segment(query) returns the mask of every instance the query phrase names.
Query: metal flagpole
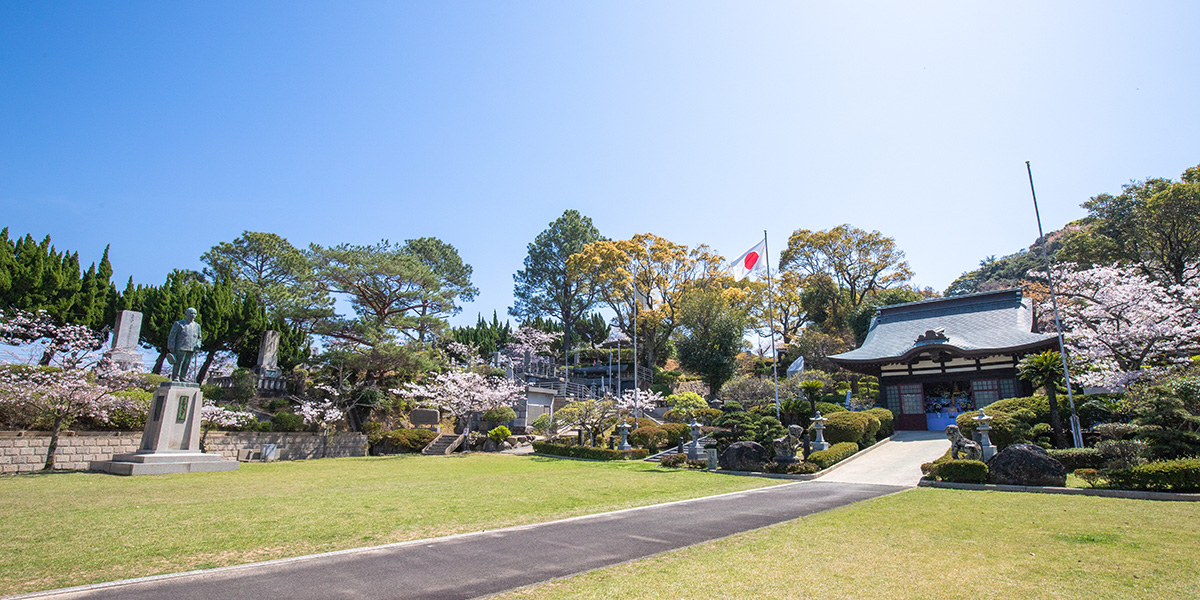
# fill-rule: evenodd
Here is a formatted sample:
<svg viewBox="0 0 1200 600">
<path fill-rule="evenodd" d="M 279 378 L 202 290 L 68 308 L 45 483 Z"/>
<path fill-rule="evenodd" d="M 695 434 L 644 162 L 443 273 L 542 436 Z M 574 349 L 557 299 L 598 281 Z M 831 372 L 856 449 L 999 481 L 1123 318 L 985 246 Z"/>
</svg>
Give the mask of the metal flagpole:
<svg viewBox="0 0 1200 600">
<path fill-rule="evenodd" d="M 777 420 L 781 420 L 777 372 L 778 356 L 775 345 L 774 325 L 773 316 L 773 305 L 771 295 L 772 288 L 771 273 L 769 263 L 769 248 L 767 240 L 767 231 L 764 230 L 764 255 L 768 284 L 767 295 L 770 331 L 773 359 L 773 371 L 775 402 Z"/>
<path fill-rule="evenodd" d="M 1026 161 L 1027 169 L 1037 220 L 1043 256 L 1046 267 L 1053 310 L 1063 366 L 1064 375 L 1071 413 L 1070 420 L 1074 448 L 1082 448 L 1083 444 L 1080 424 L 1074 401 L 1067 359 L 1067 352 L 1064 341 L 1057 303 L 1052 272 L 1047 250 L 1047 241 L 1044 235 L 1034 188 L 1030 162 Z"/>
<path fill-rule="evenodd" d="M 633 332 L 634 368 L 634 429 L 637 430 L 637 422 L 639 406 L 638 354 L 637 339 L 637 310 L 639 302 L 638 299 L 636 277 L 636 257 L 634 257 L 631 266 L 633 298 L 633 318 L 632 322 Z"/>
</svg>

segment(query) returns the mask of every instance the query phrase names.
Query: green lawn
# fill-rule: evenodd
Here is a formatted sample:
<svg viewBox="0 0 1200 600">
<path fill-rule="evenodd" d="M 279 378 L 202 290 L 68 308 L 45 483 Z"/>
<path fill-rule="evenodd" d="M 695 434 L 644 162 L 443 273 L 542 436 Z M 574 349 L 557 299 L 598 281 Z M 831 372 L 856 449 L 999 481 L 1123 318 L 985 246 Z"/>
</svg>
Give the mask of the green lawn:
<svg viewBox="0 0 1200 600">
<path fill-rule="evenodd" d="M 0 478 L 0 595 L 161 573 L 234 564 L 522 524 L 766 486 L 777 482 L 766 479 L 724 476 L 690 470 L 660 469 L 649 463 L 599 463 L 536 457 L 476 453 L 451 457 L 399 456 L 244 464 L 235 472 L 129 477 L 89 473 L 36 474 Z"/>
<path fill-rule="evenodd" d="M 532 599 L 818 598 L 822 600 L 987 599 L 1200 599 L 1200 503 L 1148 501 L 1054 495 L 964 491 L 922 488 L 869 501 L 749 533 L 528 588 L 500 597 L 507 600 Z"/>
</svg>

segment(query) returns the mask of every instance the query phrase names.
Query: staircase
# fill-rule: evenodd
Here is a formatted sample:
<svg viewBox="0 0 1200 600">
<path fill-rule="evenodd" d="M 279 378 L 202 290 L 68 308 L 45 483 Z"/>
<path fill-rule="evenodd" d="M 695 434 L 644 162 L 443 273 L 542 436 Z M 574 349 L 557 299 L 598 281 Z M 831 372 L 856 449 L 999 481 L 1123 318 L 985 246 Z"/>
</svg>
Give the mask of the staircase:
<svg viewBox="0 0 1200 600">
<path fill-rule="evenodd" d="M 458 449 L 465 439 L 465 434 L 441 434 L 422 450 L 422 455 L 437 455 L 441 456 L 448 455 Z"/>
</svg>

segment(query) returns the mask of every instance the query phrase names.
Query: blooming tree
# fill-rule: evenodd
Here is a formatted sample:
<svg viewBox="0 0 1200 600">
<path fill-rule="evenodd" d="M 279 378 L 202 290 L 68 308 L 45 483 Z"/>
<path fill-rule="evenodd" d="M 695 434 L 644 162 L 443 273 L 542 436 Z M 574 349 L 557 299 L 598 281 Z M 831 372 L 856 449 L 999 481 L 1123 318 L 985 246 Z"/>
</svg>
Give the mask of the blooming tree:
<svg viewBox="0 0 1200 600">
<path fill-rule="evenodd" d="M 243 411 L 235 411 L 228 408 L 214 404 L 211 400 L 206 398 L 201 408 L 202 434 L 200 442 L 201 450 L 204 451 L 207 433 L 213 428 L 219 428 L 240 427 L 255 420 L 255 416 L 251 413 Z"/>
<path fill-rule="evenodd" d="M 644 412 L 647 406 L 652 406 L 663 403 L 665 399 L 660 393 L 652 390 L 638 390 L 636 393 L 636 406 L 640 411 Z M 626 389 L 616 401 L 616 408 L 623 412 L 632 412 L 635 408 L 635 390 L 631 389 Z"/>
<path fill-rule="evenodd" d="M 1072 264 L 1055 268 L 1054 276 L 1060 302 L 1061 323 L 1069 353 L 1075 361 L 1085 363 L 1088 367 L 1079 379 L 1082 384 L 1119 388 L 1149 372 L 1173 363 L 1185 362 L 1189 354 L 1200 348 L 1200 286 L 1166 285 L 1148 277 L 1138 269 L 1109 266 L 1078 270 Z M 1049 312 L 1050 308 L 1047 298 L 1039 309 Z M 1045 277 L 1045 273 L 1030 273 L 1035 277 Z"/>
<path fill-rule="evenodd" d="M 321 400 L 301 399 L 298 411 L 306 423 L 317 426 L 322 436 L 322 459 L 326 456 L 328 434 L 336 424 L 345 419 L 345 413 L 331 400 Z"/>
<path fill-rule="evenodd" d="M 588 432 L 593 446 L 596 442 L 596 436 L 605 422 L 618 414 L 617 402 L 610 399 L 585 399 L 569 403 L 555 413 L 555 418 L 566 424 L 579 427 L 581 437 L 584 431 Z"/>
<path fill-rule="evenodd" d="M 19 311 L 6 314 L 0 321 L 0 342 L 11 345 L 19 345 L 41 340 L 46 346 L 43 358 L 49 353 L 57 358 L 55 366 L 8 365 L 0 368 L 0 402 L 23 406 L 51 422 L 51 434 L 44 469 L 53 470 L 59 437 L 62 430 L 79 417 L 92 417 L 103 420 L 108 418 L 110 412 L 118 408 L 132 408 L 131 400 L 117 396 L 115 392 L 131 388 L 141 382 L 137 375 L 123 371 L 114 363 L 104 358 L 93 360 L 95 351 L 103 346 L 103 336 L 85 327 L 76 325 L 57 325 L 45 312 L 31 313 Z"/>
<path fill-rule="evenodd" d="M 523 326 L 509 336 L 510 341 L 504 346 L 505 352 L 511 361 L 515 363 L 522 363 L 527 355 L 531 357 L 549 353 L 551 344 L 561 339 L 562 332 L 545 332 L 530 326 Z"/>
<path fill-rule="evenodd" d="M 401 395 L 435 407 L 455 417 L 459 423 L 463 423 L 471 414 L 485 411 L 501 406 L 512 406 L 524 393 L 524 386 L 507 380 L 501 377 L 487 377 L 474 371 L 452 370 L 438 375 L 422 384 L 409 383 L 399 391 Z"/>
</svg>

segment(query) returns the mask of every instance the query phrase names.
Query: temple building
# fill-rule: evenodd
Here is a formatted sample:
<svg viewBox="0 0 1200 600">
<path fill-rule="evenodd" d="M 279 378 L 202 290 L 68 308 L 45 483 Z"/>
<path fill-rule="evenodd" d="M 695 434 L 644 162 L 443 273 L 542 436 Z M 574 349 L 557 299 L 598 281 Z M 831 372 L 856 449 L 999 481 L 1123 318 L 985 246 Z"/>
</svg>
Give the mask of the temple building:
<svg viewBox="0 0 1200 600">
<path fill-rule="evenodd" d="M 1058 348 L 1057 335 L 1035 333 L 1032 304 L 1020 288 L 1015 288 L 881 307 L 872 321 L 867 337 L 859 348 L 827 358 L 842 368 L 878 377 L 882 399 L 887 407 L 898 414 L 897 428 L 909 430 L 941 430 L 953 423 L 959 413 L 984 407 L 1002 398 L 1031 395 L 1031 386 L 1017 377 L 1016 363 L 1025 355 Z"/>
</svg>

